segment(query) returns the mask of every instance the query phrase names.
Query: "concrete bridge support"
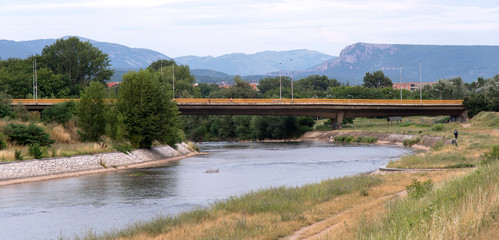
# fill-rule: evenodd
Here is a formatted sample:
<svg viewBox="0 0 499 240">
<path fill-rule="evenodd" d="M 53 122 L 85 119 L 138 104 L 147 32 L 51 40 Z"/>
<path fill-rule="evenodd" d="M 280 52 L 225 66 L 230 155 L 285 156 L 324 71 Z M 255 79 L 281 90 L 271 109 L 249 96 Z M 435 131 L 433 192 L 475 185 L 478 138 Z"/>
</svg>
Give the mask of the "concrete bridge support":
<svg viewBox="0 0 499 240">
<path fill-rule="evenodd" d="M 332 128 L 333 129 L 341 129 L 342 127 L 342 123 L 345 115 L 345 111 L 338 111 L 335 118 L 331 118 Z"/>
</svg>

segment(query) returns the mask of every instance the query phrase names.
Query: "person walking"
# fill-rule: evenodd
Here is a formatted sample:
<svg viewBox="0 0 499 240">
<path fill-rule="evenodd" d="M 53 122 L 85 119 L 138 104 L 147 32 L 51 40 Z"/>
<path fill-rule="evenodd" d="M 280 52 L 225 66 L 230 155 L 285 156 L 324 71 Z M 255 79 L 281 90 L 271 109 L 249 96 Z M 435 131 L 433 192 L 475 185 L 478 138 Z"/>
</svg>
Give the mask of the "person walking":
<svg viewBox="0 0 499 240">
<path fill-rule="evenodd" d="M 455 129 L 454 134 L 456 141 L 458 137 L 458 131 L 459 130 Z"/>
</svg>

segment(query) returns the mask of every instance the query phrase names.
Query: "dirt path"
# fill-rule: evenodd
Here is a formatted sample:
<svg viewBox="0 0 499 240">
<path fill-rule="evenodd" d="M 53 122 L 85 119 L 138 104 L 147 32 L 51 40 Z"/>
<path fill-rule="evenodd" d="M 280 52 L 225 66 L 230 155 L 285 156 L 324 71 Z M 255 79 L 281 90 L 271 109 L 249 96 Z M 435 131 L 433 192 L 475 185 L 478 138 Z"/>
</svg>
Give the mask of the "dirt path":
<svg viewBox="0 0 499 240">
<path fill-rule="evenodd" d="M 348 226 L 352 225 L 353 221 L 361 215 L 369 214 L 379 210 L 379 208 L 383 207 L 386 202 L 392 199 L 399 197 L 403 197 L 407 194 L 405 190 L 397 193 L 381 197 L 371 202 L 350 208 L 323 220 L 302 228 L 295 232 L 291 235 L 281 239 L 286 240 L 292 240 L 305 239 L 303 240 L 319 239 L 329 232 L 333 231 L 340 235 L 343 231 L 347 230 Z"/>
</svg>

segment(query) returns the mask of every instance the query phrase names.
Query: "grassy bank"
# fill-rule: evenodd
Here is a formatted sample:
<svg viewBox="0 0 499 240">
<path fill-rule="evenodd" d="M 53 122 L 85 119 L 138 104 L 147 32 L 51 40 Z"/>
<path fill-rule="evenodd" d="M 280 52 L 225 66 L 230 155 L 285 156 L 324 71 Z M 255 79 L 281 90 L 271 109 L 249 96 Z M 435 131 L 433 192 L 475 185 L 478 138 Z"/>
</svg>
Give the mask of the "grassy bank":
<svg viewBox="0 0 499 240">
<path fill-rule="evenodd" d="M 499 148 L 497 148 L 495 155 L 488 163 L 481 164 L 477 169 L 462 177 L 450 181 L 430 192 L 418 197 L 412 196 L 394 201 L 387 205 L 385 210 L 376 215 L 368 217 L 365 216 L 357 222 L 357 226 L 343 233 L 341 239 L 476 239 L 496 239 L 498 230 L 496 227 L 499 220 L 499 184 Z M 323 237 L 329 239 L 338 237 L 337 233 L 331 233 Z"/>
<path fill-rule="evenodd" d="M 361 119 L 354 121 L 354 126 L 348 126 L 343 130 L 364 132 L 369 131 L 433 135 L 437 135 L 450 138 L 455 128 L 460 132 L 459 146 L 437 144 L 428 152 L 405 157 L 401 160 L 390 163 L 390 167 L 413 168 L 411 167 L 430 168 L 440 167 L 448 169 L 444 171 L 396 173 L 375 176 L 361 175 L 330 180 L 295 188 L 276 188 L 254 192 L 215 203 L 211 207 L 188 212 L 175 217 L 163 217 L 147 223 L 140 223 L 125 229 L 112 231 L 101 236 L 89 235 L 83 239 L 276 239 L 291 235 L 301 228 L 306 226 L 297 238 L 328 239 L 467 239 L 475 238 L 493 239 L 497 236 L 499 223 L 499 160 L 491 156 L 499 156 L 499 147 L 494 153 L 490 153 L 495 145 L 499 145 L 498 138 L 499 113 L 483 113 L 464 124 L 457 123 L 439 124 L 406 122 L 388 128 L 384 119 Z M 413 178 L 418 182 L 431 181 L 433 187 L 415 197 L 399 197 L 401 192 L 408 186 L 414 185 Z M 489 156 L 489 160 L 484 161 Z"/>
</svg>

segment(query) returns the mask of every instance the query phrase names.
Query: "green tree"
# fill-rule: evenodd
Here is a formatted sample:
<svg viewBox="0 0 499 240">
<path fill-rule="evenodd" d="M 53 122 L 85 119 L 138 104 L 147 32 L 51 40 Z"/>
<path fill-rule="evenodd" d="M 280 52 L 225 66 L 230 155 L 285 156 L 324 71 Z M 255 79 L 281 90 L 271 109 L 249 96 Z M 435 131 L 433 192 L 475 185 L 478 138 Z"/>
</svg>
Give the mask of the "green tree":
<svg viewBox="0 0 499 240">
<path fill-rule="evenodd" d="M 365 75 L 363 79 L 364 83 L 364 87 L 371 88 L 375 88 L 392 87 L 392 82 L 389 77 L 385 76 L 383 72 L 381 71 L 376 71 L 372 73 L 367 72 Z"/>
<path fill-rule="evenodd" d="M 77 105 L 76 110 L 78 118 L 77 124 L 80 129 L 79 134 L 82 140 L 87 141 L 100 141 L 102 136 L 105 134 L 106 118 L 105 120 L 106 106 L 104 100 L 106 93 L 106 89 L 103 83 L 97 82 L 91 82 L 89 86 L 85 88 L 83 92 L 80 95 L 80 100 Z"/>
<path fill-rule="evenodd" d="M 175 86 L 174 93 L 176 98 L 182 98 L 201 97 L 201 93 L 200 93 L 198 88 L 193 87 L 195 80 L 194 76 L 191 75 L 189 66 L 185 65 L 178 65 L 172 60 L 159 60 L 152 63 L 148 68 L 148 69 L 160 74 L 159 80 L 169 89 L 173 90 L 173 83 Z M 173 77 L 175 77 L 175 81 L 173 82 Z"/>
<path fill-rule="evenodd" d="M 423 87 L 423 91 L 428 94 L 431 98 L 438 99 L 462 99 L 468 95 L 468 91 L 462 80 L 459 76 L 458 78 L 446 79 L 442 79 L 438 81 L 432 85 L 427 85 Z"/>
<path fill-rule="evenodd" d="M 232 86 L 223 90 L 224 97 L 227 98 L 254 98 L 257 96 L 258 92 L 254 89 L 253 89 L 249 83 L 243 80 L 242 80 L 240 76 L 235 76 L 234 78 L 235 84 Z"/>
<path fill-rule="evenodd" d="M 138 72 L 129 72 L 123 76 L 123 82 L 121 83 L 117 102 L 117 108 L 124 118 L 124 123 L 128 138 L 134 147 L 150 148 L 154 141 L 175 147 L 175 144 L 181 141 L 181 137 L 179 129 L 178 114 L 178 109 L 176 105 L 172 100 L 171 91 L 168 91 L 160 81 L 157 75 L 149 70 L 142 70 Z"/>
<path fill-rule="evenodd" d="M 70 37 L 66 39 L 58 39 L 54 44 L 45 47 L 42 51 L 42 55 L 43 63 L 56 74 L 63 74 L 68 80 L 71 86 L 79 85 L 82 86 L 86 86 L 92 81 L 104 83 L 109 80 L 113 74 L 113 70 L 109 68 L 110 66 L 110 60 L 107 54 L 104 53 L 87 41 L 82 43 L 78 37 Z"/>
<path fill-rule="evenodd" d="M 41 116 L 42 121 L 46 123 L 50 123 L 55 122 L 55 123 L 64 124 L 68 122 L 72 118 L 76 111 L 76 103 L 73 101 L 69 101 L 61 103 L 49 107 L 44 109 L 42 112 L 42 118 Z"/>
<path fill-rule="evenodd" d="M 8 94 L 4 92 L 0 92 L 0 118 L 3 118 L 8 116 L 12 116 L 13 114 L 11 107 L 11 101 L 12 97 Z"/>
</svg>

